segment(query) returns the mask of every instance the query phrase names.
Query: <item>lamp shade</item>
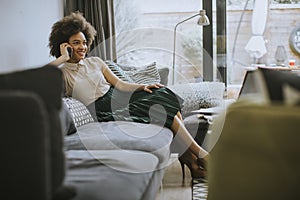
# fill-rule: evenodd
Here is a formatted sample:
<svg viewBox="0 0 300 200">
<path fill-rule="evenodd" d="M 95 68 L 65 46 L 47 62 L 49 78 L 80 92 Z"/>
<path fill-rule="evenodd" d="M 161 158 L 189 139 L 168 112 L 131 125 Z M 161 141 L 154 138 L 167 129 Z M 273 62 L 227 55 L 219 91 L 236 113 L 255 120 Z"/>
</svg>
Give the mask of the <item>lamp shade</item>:
<svg viewBox="0 0 300 200">
<path fill-rule="evenodd" d="M 210 25 L 210 23 L 209 19 L 206 14 L 206 11 L 205 10 L 201 10 L 199 11 L 200 17 L 198 20 L 197 24 L 200 25 L 205 26 Z"/>
</svg>

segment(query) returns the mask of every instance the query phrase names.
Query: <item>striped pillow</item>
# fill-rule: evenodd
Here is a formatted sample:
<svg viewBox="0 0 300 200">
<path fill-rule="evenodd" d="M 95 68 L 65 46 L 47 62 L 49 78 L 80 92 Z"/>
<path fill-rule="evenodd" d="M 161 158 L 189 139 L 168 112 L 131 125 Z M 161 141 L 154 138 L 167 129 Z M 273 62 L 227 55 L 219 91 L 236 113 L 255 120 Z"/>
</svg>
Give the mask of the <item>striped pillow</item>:
<svg viewBox="0 0 300 200">
<path fill-rule="evenodd" d="M 105 60 L 105 62 L 112 72 L 119 78 L 124 81 L 129 82 L 134 82 L 124 71 L 124 70 L 120 68 L 119 64 L 116 63 L 112 61 L 107 60 L 106 62 Z"/>
<path fill-rule="evenodd" d="M 133 82 L 141 84 L 149 84 L 160 83 L 160 77 L 156 64 L 156 62 L 151 63 L 151 64 L 143 66 L 136 68 L 131 68 L 133 69 L 129 71 L 125 71 L 125 72 L 133 81 Z"/>
</svg>

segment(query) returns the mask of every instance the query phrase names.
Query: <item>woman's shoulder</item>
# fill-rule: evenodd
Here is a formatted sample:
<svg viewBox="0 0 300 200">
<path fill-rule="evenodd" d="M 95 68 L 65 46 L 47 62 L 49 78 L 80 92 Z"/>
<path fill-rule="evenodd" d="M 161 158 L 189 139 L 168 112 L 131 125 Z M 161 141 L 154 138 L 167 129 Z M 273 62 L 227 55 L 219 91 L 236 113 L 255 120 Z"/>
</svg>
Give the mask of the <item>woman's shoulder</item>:
<svg viewBox="0 0 300 200">
<path fill-rule="evenodd" d="M 100 67 L 102 68 L 105 63 L 100 57 L 92 56 L 94 57 L 88 57 L 84 59 L 84 62 L 91 67 L 92 66 L 96 67 L 96 68 Z"/>
<path fill-rule="evenodd" d="M 88 57 L 84 59 L 86 62 L 95 62 L 104 63 L 104 62 L 100 57 L 94 56 L 90 56 L 92 57 Z"/>
</svg>

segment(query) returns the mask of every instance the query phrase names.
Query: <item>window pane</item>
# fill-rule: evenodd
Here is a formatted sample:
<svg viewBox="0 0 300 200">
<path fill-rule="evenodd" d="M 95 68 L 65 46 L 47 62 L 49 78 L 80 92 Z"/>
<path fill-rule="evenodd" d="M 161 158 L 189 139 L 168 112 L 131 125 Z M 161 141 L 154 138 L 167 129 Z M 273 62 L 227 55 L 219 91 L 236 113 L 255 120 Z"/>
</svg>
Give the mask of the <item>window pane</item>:
<svg viewBox="0 0 300 200">
<path fill-rule="evenodd" d="M 116 30 L 117 28 L 117 56 L 118 62 L 138 66 L 144 65 L 156 61 L 159 67 L 168 67 L 172 69 L 174 60 L 177 83 L 184 82 L 193 82 L 201 80 L 202 72 L 202 27 L 197 24 L 198 16 L 191 19 L 179 25 L 176 32 L 175 51 L 176 56 L 173 58 L 174 46 L 174 29 L 176 24 L 181 21 L 198 13 L 201 8 L 201 1 L 197 0 L 126 0 L 115 0 Z"/>
</svg>

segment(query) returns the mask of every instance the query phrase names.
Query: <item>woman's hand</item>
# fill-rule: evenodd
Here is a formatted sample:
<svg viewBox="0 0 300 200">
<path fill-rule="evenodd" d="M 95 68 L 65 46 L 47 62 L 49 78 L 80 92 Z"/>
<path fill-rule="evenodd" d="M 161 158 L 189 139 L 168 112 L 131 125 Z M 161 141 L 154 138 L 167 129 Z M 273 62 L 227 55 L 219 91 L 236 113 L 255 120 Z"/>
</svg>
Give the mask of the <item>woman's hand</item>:
<svg viewBox="0 0 300 200">
<path fill-rule="evenodd" d="M 159 83 L 154 83 L 156 84 L 145 85 L 143 89 L 143 90 L 147 92 L 152 93 L 152 90 L 150 89 L 155 88 L 160 88 L 165 86 Z"/>
<path fill-rule="evenodd" d="M 65 42 L 65 43 L 60 44 L 60 47 L 61 57 L 62 55 L 67 62 L 70 58 L 69 51 L 68 53 L 68 48 L 72 49 L 71 45 Z"/>
<path fill-rule="evenodd" d="M 61 45 L 60 43 L 60 48 L 61 56 L 56 59 L 53 61 L 48 64 L 50 64 L 56 66 L 58 66 L 68 61 L 69 59 L 70 61 L 70 56 L 68 52 L 68 48 L 71 48 L 72 49 L 71 45 L 67 43 L 62 43 Z"/>
</svg>

